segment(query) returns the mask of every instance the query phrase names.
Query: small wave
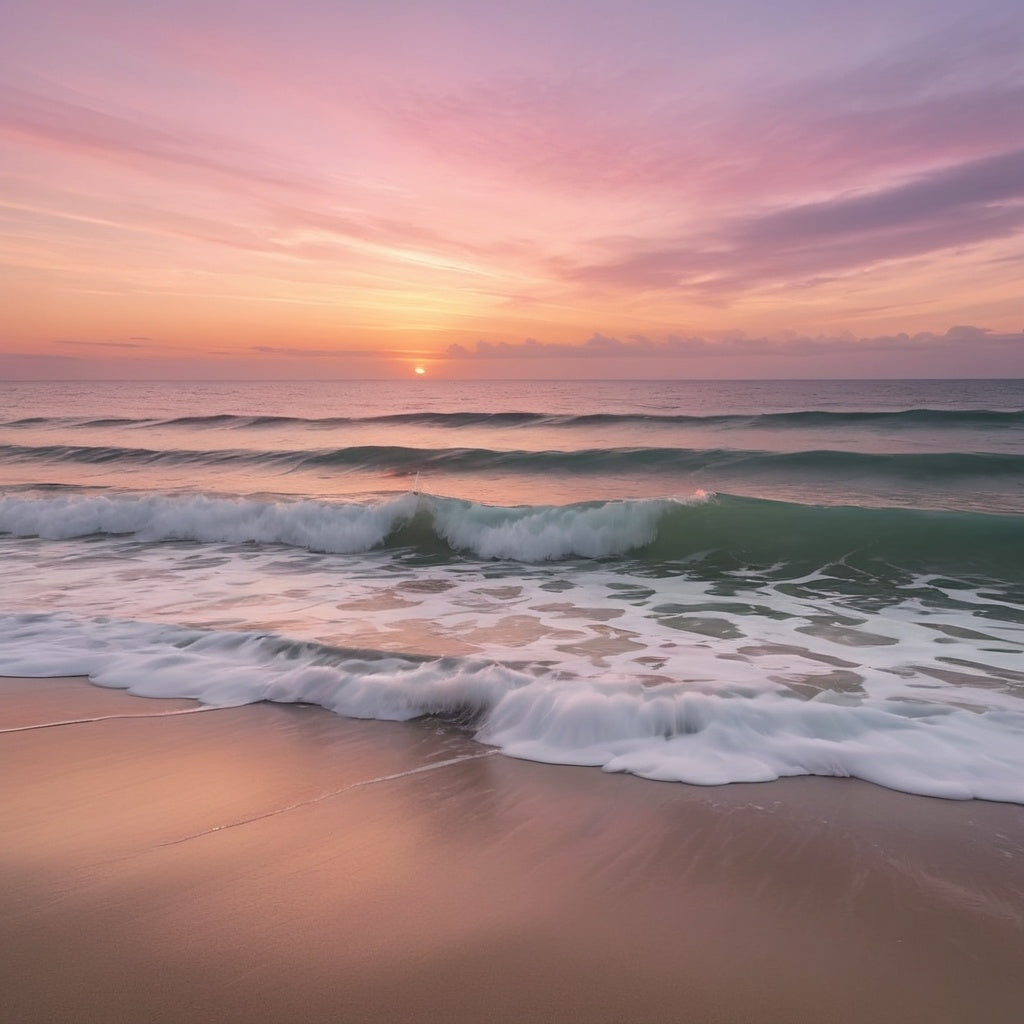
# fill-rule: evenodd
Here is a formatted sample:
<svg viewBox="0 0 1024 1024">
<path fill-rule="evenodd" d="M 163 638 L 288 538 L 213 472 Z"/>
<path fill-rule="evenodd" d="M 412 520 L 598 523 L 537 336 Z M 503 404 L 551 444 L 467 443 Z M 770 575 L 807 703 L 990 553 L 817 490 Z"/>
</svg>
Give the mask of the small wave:
<svg viewBox="0 0 1024 1024">
<path fill-rule="evenodd" d="M 797 775 L 852 776 L 906 792 L 951 799 L 975 798 L 1024 803 L 1024 711 L 1015 704 L 972 710 L 948 704 L 923 704 L 883 698 L 838 702 L 827 692 L 806 700 L 769 691 L 699 693 L 672 682 L 646 686 L 631 680 L 575 678 L 545 672 L 542 666 L 515 667 L 494 662 L 456 658 L 427 659 L 380 652 L 343 650 L 266 634 L 209 631 L 143 623 L 77 619 L 65 614 L 0 615 L 0 672 L 13 675 L 87 675 L 98 684 L 149 697 L 193 698 L 209 706 L 235 706 L 263 701 L 312 703 L 347 717 L 402 721 L 430 715 L 468 723 L 479 740 L 513 756 L 557 764 L 591 765 L 653 779 L 705 785 L 766 781 Z"/>
<path fill-rule="evenodd" d="M 426 448 L 392 445 L 363 445 L 332 449 L 288 450 L 215 449 L 208 450 L 105 446 L 0 444 L 0 462 L 67 462 L 83 464 L 168 465 L 219 467 L 232 464 L 270 467 L 285 471 L 327 467 L 407 475 L 430 468 L 462 473 L 491 472 L 526 474 L 618 474 L 655 473 L 675 475 L 713 472 L 724 475 L 808 477 L 845 480 L 851 476 L 926 481 L 1015 476 L 1024 477 L 1024 454 L 977 452 L 873 453 L 827 450 L 780 452 L 720 448 L 710 449 L 640 447 L 534 451 L 479 448 Z"/>
<path fill-rule="evenodd" d="M 440 428 L 479 427 L 524 427 L 537 426 L 570 428 L 640 424 L 807 430 L 825 427 L 851 427 L 957 429 L 1024 426 L 1024 410 L 914 408 L 899 410 L 808 410 L 754 414 L 691 414 L 629 413 L 565 414 L 508 410 L 495 412 L 417 412 L 359 416 L 306 417 L 283 415 L 243 415 L 226 413 L 165 418 L 123 418 L 32 417 L 0 422 L 0 427 L 179 427 L 244 429 L 294 425 L 322 428 L 377 424 L 436 426 Z"/>
</svg>

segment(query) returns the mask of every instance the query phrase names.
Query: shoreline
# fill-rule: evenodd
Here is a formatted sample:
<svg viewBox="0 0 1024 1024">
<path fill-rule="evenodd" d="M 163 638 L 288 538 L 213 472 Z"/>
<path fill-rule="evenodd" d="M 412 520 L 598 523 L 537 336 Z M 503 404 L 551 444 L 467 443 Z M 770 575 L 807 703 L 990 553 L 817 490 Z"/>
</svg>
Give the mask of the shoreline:
<svg viewBox="0 0 1024 1024">
<path fill-rule="evenodd" d="M 1024 1006 L 1024 806 L 912 796 L 851 779 L 800 778 L 706 789 L 507 758 L 438 723 L 354 721 L 308 706 L 258 704 L 193 713 L 194 701 L 140 698 L 75 679 L 28 680 L 0 678 L 1 727 L 23 729 L 0 734 L 3 890 L 0 894 L 0 1021 L 20 1022 L 217 1021 L 643 1021 L 943 1024 L 1017 1024 Z M 97 718 L 50 729 L 47 722 Z"/>
</svg>

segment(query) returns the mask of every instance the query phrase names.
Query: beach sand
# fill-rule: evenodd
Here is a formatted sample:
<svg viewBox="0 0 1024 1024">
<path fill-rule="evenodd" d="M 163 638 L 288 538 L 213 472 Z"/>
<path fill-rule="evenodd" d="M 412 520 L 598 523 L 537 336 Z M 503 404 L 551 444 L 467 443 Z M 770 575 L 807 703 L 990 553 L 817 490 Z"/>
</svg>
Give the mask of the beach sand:
<svg viewBox="0 0 1024 1024">
<path fill-rule="evenodd" d="M 0 680 L 0 729 L 21 729 L 0 734 L 0 1019 L 6 1022 L 418 1022 L 672 1022 L 1014 1024 L 1024 1020 L 1024 806 L 916 798 L 852 780 L 808 778 L 706 789 L 508 759 L 437 723 L 356 722 L 310 707 L 260 705 L 188 714 L 191 702 L 144 700 L 74 680 Z M 118 715 L 127 717 L 32 729 L 52 721 Z"/>
</svg>

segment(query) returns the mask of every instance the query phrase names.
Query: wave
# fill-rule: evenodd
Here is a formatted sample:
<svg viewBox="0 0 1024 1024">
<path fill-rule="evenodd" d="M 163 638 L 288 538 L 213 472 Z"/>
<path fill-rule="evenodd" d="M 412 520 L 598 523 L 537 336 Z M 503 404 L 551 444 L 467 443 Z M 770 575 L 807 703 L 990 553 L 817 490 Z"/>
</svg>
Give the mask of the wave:
<svg viewBox="0 0 1024 1024">
<path fill-rule="evenodd" d="M 276 415 L 211 414 L 166 418 L 124 418 L 27 417 L 0 423 L 2 428 L 49 427 L 221 427 L 239 429 L 294 425 L 324 428 L 374 424 L 417 425 L 455 428 L 464 427 L 575 427 L 650 424 L 748 428 L 752 427 L 810 429 L 847 426 L 947 428 L 1024 427 L 1024 409 L 1017 410 L 914 408 L 894 411 L 865 410 L 853 411 L 809 410 L 755 414 L 712 414 L 606 413 L 582 415 L 519 411 L 483 412 L 415 412 L 356 417 L 303 417 Z"/>
<path fill-rule="evenodd" d="M 276 501 L 208 496 L 140 496 L 28 497 L 14 495 L 0 498 L 0 533 L 59 539 L 96 535 L 130 536 L 146 542 L 180 541 L 279 544 L 325 553 L 356 553 L 380 547 L 404 547 L 465 552 L 484 559 L 498 558 L 534 562 L 573 557 L 602 557 L 621 554 L 653 541 L 659 519 L 674 502 L 653 501 L 588 503 L 574 505 L 504 508 L 410 492 L 383 500 L 366 502 Z"/>
<path fill-rule="evenodd" d="M 720 448 L 708 449 L 632 447 L 534 451 L 475 448 L 426 448 L 392 445 L 364 445 L 334 449 L 288 450 L 217 449 L 213 450 L 157 449 L 138 447 L 59 445 L 0 445 L 0 462 L 68 462 L 84 464 L 165 465 L 220 467 L 231 464 L 264 466 L 286 471 L 328 467 L 409 475 L 423 471 L 585 474 L 655 472 L 676 474 L 708 471 L 749 474 L 807 474 L 844 477 L 855 475 L 920 480 L 1002 476 L 1024 476 L 1024 454 L 973 452 L 875 453 L 826 450 L 779 452 Z"/>
<path fill-rule="evenodd" d="M 1011 556 L 1024 539 L 1024 517 L 981 513 L 808 505 L 727 495 L 697 494 L 689 498 L 602 501 L 553 506 L 497 506 L 410 492 L 373 501 L 272 500 L 201 495 L 10 495 L 0 498 L 0 533 L 58 539 L 100 535 L 125 536 L 147 543 L 182 542 L 285 545 L 325 553 L 354 553 L 380 549 L 411 549 L 425 553 L 537 563 L 552 560 L 630 558 L 661 564 L 700 558 L 726 569 L 781 564 L 812 569 L 844 560 L 900 567 L 908 570 L 978 574 L 1001 580 L 1024 580 L 1024 565 Z"/>
<path fill-rule="evenodd" d="M 907 792 L 952 799 L 977 798 L 1024 803 L 1024 704 L 1015 698 L 971 709 L 951 703 L 866 697 L 857 701 L 824 691 L 809 699 L 728 687 L 703 693 L 679 683 L 644 684 L 634 680 L 581 678 L 546 671 L 542 665 L 515 666 L 465 658 L 430 659 L 383 652 L 347 650 L 265 634 L 213 631 L 144 623 L 79 619 L 63 614 L 0 614 L 0 672 L 16 676 L 88 675 L 95 683 L 145 696 L 192 698 L 214 708 L 266 701 L 311 703 L 347 717 L 406 721 L 430 715 L 469 726 L 478 740 L 513 756 L 558 764 L 592 765 L 658 780 L 710 785 L 767 781 L 795 775 L 852 776 Z"/>
</svg>

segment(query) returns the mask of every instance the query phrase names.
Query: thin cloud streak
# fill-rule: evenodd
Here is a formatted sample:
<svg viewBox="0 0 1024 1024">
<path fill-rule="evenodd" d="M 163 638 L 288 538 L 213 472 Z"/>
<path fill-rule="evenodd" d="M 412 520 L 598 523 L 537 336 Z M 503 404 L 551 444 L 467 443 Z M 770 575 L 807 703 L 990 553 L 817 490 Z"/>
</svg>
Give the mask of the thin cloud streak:
<svg viewBox="0 0 1024 1024">
<path fill-rule="evenodd" d="M 122 163 L 133 162 L 214 175 L 235 183 L 267 185 L 291 189 L 316 187 L 315 178 L 275 174 L 267 168 L 276 161 L 273 150 L 241 145 L 237 140 L 227 143 L 224 137 L 201 132 L 181 124 L 160 126 L 142 117 L 132 118 L 97 109 L 85 103 L 67 101 L 8 87 L 0 92 L 0 131 L 65 150 L 101 156 Z"/>
<path fill-rule="evenodd" d="M 896 226 L 975 213 L 991 204 L 1024 198 L 1024 148 L 938 171 L 903 185 L 874 193 L 793 207 L 752 220 L 739 233 L 739 241 L 748 243 L 798 244 L 847 234 L 883 230 Z"/>
<path fill-rule="evenodd" d="M 63 346 L 77 346 L 93 348 L 101 348 L 132 349 L 136 350 L 148 347 L 140 341 L 130 341 L 126 342 L 110 341 L 95 341 L 64 339 L 60 339 L 54 343 Z"/>
</svg>

